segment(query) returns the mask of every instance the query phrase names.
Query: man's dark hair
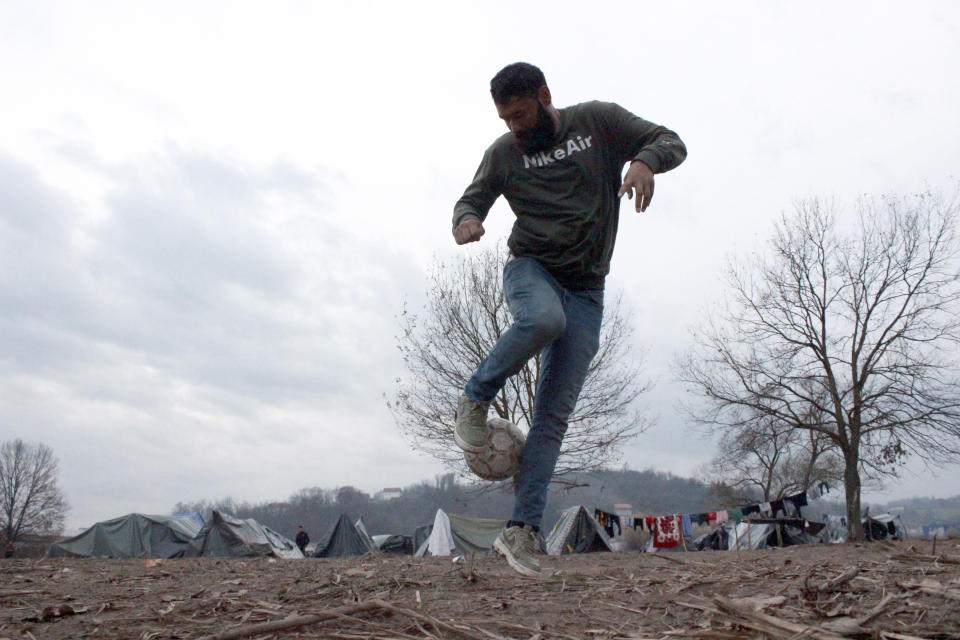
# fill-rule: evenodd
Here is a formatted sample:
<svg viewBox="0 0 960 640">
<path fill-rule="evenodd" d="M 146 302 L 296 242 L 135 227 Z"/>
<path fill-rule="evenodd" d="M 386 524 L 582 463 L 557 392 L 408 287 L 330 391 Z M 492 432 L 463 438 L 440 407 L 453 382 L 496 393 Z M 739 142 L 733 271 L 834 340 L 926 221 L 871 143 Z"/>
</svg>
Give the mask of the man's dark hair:
<svg viewBox="0 0 960 640">
<path fill-rule="evenodd" d="M 519 62 L 508 65 L 500 70 L 492 79 L 490 85 L 491 94 L 496 104 L 504 104 L 509 99 L 515 96 L 520 97 L 536 97 L 538 90 L 546 85 L 545 76 L 539 68 L 529 63 Z"/>
</svg>

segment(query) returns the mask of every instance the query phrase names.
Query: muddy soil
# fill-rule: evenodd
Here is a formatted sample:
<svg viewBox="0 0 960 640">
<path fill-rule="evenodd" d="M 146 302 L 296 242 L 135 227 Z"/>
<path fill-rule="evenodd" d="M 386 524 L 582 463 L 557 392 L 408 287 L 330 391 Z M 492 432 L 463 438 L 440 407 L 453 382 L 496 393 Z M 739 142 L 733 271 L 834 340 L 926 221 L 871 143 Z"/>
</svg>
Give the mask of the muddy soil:
<svg viewBox="0 0 960 640">
<path fill-rule="evenodd" d="M 955 542 L 910 541 L 898 543 L 814 545 L 752 551 L 688 553 L 596 553 L 543 559 L 545 578 L 538 581 L 518 577 L 498 556 L 470 556 L 455 564 L 451 558 L 416 558 L 384 555 L 338 559 L 185 559 L 181 560 L 15 559 L 0 561 L 0 638 L 72 639 L 329 638 L 467 638 L 471 639 L 628 638 L 955 638 L 960 639 L 960 547 Z"/>
</svg>

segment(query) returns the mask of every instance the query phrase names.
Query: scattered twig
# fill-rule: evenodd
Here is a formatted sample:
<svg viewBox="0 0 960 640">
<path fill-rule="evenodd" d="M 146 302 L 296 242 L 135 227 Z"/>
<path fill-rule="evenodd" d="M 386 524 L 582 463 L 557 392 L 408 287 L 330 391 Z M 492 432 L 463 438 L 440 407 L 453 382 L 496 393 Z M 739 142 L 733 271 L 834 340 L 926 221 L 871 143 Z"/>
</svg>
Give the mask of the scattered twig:
<svg viewBox="0 0 960 640">
<path fill-rule="evenodd" d="M 960 590 L 955 589 L 951 589 L 939 583 L 932 580 L 925 580 L 924 582 L 918 583 L 903 583 L 904 587 L 918 590 L 924 593 L 940 596 L 952 600 L 960 601 Z"/>
<path fill-rule="evenodd" d="M 885 631 L 881 631 L 880 636 L 881 640 L 923 640 L 925 639 L 915 636 L 903 634 Z"/>
<path fill-rule="evenodd" d="M 471 631 L 460 626 L 449 624 L 431 616 L 423 614 L 379 600 L 372 600 L 367 603 L 399 615 L 406 616 L 422 622 L 426 622 L 436 627 L 457 633 L 476 640 L 483 640 L 483 636 L 475 634 Z"/>
<path fill-rule="evenodd" d="M 721 612 L 734 620 L 739 625 L 758 631 L 774 638 L 785 638 L 805 637 L 817 640 L 841 640 L 843 636 L 815 627 L 792 622 L 756 611 L 747 605 L 742 605 L 734 601 L 716 595 L 713 600 Z"/>
<path fill-rule="evenodd" d="M 44 591 L 38 590 L 11 590 L 9 591 L 0 591 L 0 598 L 11 597 L 15 597 L 34 594 L 44 593 Z"/>
<path fill-rule="evenodd" d="M 209 637 L 209 640 L 232 640 L 257 635 L 261 635 L 308 625 L 346 615 L 352 615 L 360 612 L 378 608 L 380 606 L 374 602 L 366 602 L 355 605 L 336 608 L 304 616 L 293 616 L 280 620 L 250 625 L 246 625 L 224 631 Z"/>
<path fill-rule="evenodd" d="M 659 559 L 667 560 L 678 564 L 683 565 L 687 564 L 686 562 L 677 558 L 673 558 L 668 555 L 660 553 L 650 553 L 648 554 L 644 554 L 644 556 L 649 557 L 653 557 Z"/>
<path fill-rule="evenodd" d="M 530 627 L 514 623 L 496 620 L 485 620 L 479 621 L 471 619 L 470 623 L 477 626 L 480 631 L 479 626 L 484 624 L 495 625 L 502 628 L 526 632 L 531 634 L 531 636 L 539 635 L 544 636 L 551 636 L 561 638 L 565 638 L 569 640 L 581 640 L 578 638 L 558 631 L 554 631 L 550 629 L 545 629 Z"/>
<path fill-rule="evenodd" d="M 950 564 L 960 564 L 960 558 L 953 556 L 944 554 L 938 555 L 928 555 L 916 553 L 910 554 L 895 554 L 890 557 L 893 559 L 910 562 L 922 561 L 935 563 Z"/>
</svg>

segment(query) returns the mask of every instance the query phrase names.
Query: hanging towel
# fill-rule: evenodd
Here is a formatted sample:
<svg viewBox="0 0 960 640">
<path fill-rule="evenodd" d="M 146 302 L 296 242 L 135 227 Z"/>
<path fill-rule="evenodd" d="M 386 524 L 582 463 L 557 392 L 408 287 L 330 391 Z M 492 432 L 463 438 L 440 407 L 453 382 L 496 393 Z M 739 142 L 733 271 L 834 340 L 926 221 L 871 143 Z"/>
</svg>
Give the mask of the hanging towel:
<svg viewBox="0 0 960 640">
<path fill-rule="evenodd" d="M 682 526 L 680 513 L 668 516 L 663 516 L 656 519 L 654 538 L 654 547 L 659 548 L 670 548 L 675 547 L 681 542 L 682 536 Z"/>
<path fill-rule="evenodd" d="M 692 520 L 690 514 L 682 514 L 682 527 L 683 535 L 688 536 L 692 536 Z"/>
</svg>

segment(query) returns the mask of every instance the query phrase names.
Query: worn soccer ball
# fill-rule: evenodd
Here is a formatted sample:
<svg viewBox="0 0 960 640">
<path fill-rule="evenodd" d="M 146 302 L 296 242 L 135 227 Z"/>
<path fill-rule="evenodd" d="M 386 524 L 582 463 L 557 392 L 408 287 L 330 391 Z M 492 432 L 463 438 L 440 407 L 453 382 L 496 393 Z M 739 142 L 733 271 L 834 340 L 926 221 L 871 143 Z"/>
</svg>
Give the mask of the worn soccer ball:
<svg viewBox="0 0 960 640">
<path fill-rule="evenodd" d="M 485 480 L 496 481 L 504 480 L 513 476 L 519 471 L 522 451 L 525 443 L 525 436 L 517 426 L 508 420 L 498 417 L 492 417 L 487 419 L 488 431 L 487 440 L 483 450 L 478 453 L 465 452 L 465 458 L 468 466 L 476 475 Z"/>
</svg>

